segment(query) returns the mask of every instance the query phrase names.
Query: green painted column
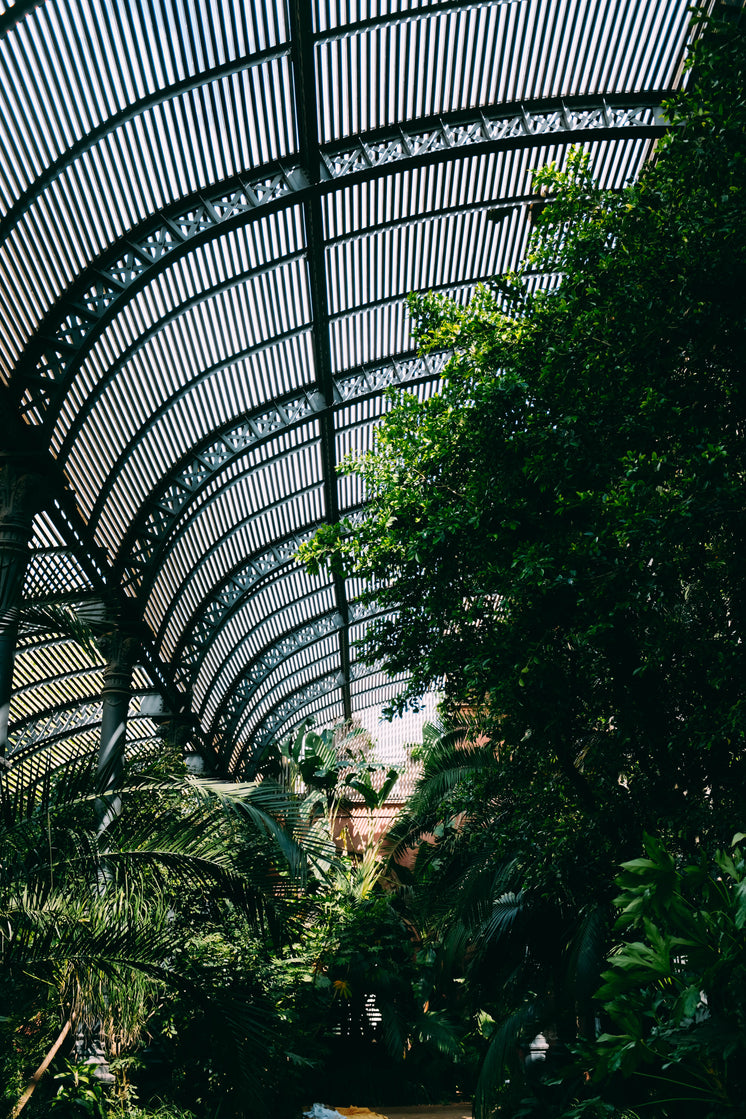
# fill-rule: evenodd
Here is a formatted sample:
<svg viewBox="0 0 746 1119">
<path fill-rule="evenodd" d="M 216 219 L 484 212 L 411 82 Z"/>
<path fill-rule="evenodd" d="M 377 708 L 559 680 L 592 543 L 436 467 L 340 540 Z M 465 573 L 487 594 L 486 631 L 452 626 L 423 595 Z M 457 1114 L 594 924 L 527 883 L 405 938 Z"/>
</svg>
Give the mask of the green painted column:
<svg viewBox="0 0 746 1119">
<path fill-rule="evenodd" d="M 43 490 L 41 474 L 33 469 L 33 464 L 19 456 L 0 456 L 0 764 L 7 765 L 9 716 L 13 674 L 23 583 L 30 554 L 29 547 L 35 514 L 43 504 Z"/>
<path fill-rule="evenodd" d="M 101 734 L 96 779 L 96 811 L 99 835 L 103 833 L 112 821 L 121 811 L 120 789 L 123 775 L 128 708 L 132 690 L 132 674 L 139 648 L 138 640 L 121 624 L 99 637 L 98 645 L 107 660 L 103 673 Z"/>
</svg>

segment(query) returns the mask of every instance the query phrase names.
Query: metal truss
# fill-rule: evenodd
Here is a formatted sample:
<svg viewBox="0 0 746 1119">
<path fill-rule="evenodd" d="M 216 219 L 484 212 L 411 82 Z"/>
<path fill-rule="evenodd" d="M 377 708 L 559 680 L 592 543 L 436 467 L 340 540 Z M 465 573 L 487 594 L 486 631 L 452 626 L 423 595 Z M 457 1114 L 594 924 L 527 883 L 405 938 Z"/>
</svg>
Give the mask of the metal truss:
<svg viewBox="0 0 746 1119">
<path fill-rule="evenodd" d="M 339 689 L 338 673 L 333 673 L 295 691 L 275 708 L 267 718 L 263 720 L 241 749 L 241 757 L 250 754 L 260 758 L 271 743 L 278 740 L 289 728 L 288 726 L 301 711 L 315 701 Z M 364 665 L 358 663 L 351 665 L 350 682 L 369 676 L 373 670 Z"/>
<path fill-rule="evenodd" d="M 42 743 L 52 742 L 73 734 L 81 733 L 100 724 L 101 714 L 101 699 L 84 702 L 77 702 L 67 707 L 59 707 L 46 714 L 15 722 L 11 738 L 13 755 L 21 753 Z"/>
<path fill-rule="evenodd" d="M 339 671 L 323 678 L 321 688 L 318 681 L 302 686 L 279 700 L 256 721 L 252 729 L 247 735 L 243 753 L 247 750 L 263 752 L 272 741 L 276 740 L 286 726 L 303 707 L 340 686 Z M 365 621 L 381 614 L 375 603 L 368 604 L 358 600 L 349 604 L 349 624 Z M 351 662 L 346 682 L 348 685 L 377 671 L 360 662 Z M 241 737 L 240 712 L 237 721 L 225 724 L 238 742 Z M 332 627 L 327 633 L 313 638 L 309 633 L 307 643 L 312 645 L 334 631 Z M 244 717 L 247 710 L 244 705 Z"/>
<path fill-rule="evenodd" d="M 156 569 L 161 548 L 174 532 L 186 508 L 209 484 L 213 478 L 258 444 L 293 428 L 324 411 L 326 406 L 320 394 L 309 389 L 262 408 L 194 450 L 159 485 L 161 492 L 151 496 L 142 506 L 121 546 L 119 556 L 128 558 L 129 562 L 121 561 L 123 583 L 124 587 L 142 587 L 146 568 Z M 441 377 L 448 355 L 428 356 L 407 356 L 370 367 L 361 367 L 335 379 L 335 394 L 338 404 L 345 404 L 370 394 L 376 394 L 391 386 L 411 384 Z"/>
<path fill-rule="evenodd" d="M 154 569 L 160 551 L 175 529 L 190 502 L 230 463 L 259 445 L 306 422 L 323 409 L 323 403 L 311 392 L 305 391 L 298 395 L 262 408 L 218 435 L 211 434 L 209 442 L 193 451 L 162 483 L 163 492 L 143 505 L 137 517 L 133 521 L 119 551 L 123 586 L 142 589 L 146 568 Z"/>
<path fill-rule="evenodd" d="M 419 357 L 409 349 L 403 292 L 428 289 L 466 298 L 474 284 L 517 262 L 526 243 L 529 169 L 580 142 L 598 153 L 599 180 L 618 185 L 637 170 L 666 126 L 661 107 L 679 85 L 688 29 L 687 0 L 657 0 L 630 10 L 612 36 L 601 34 L 618 8 L 614 0 L 576 0 L 560 9 L 549 0 L 417 0 L 417 4 L 288 1 L 273 8 L 255 0 L 221 9 L 166 0 L 124 0 L 110 12 L 89 12 L 78 0 L 13 0 L 0 17 L 0 71 L 15 80 L 0 138 L 0 270 L 7 281 L 8 328 L 1 345 L 0 427 L 13 445 L 31 442 L 50 469 L 49 531 L 37 531 L 25 594 L 41 601 L 47 594 L 132 616 L 142 627 L 142 674 L 225 773 L 252 772 L 267 746 L 308 712 L 342 715 L 384 688 L 382 671 L 356 660 L 350 638 L 381 610 L 354 599 L 361 585 L 337 573 L 316 580 L 292 571 L 296 550 L 321 520 L 360 519 L 358 480 L 337 481 L 338 456 L 371 440 L 388 388 L 400 386 L 426 399 L 444 375 L 448 353 Z M 49 688 L 19 688 L 13 755 L 33 767 L 35 752 L 60 764 L 67 741 L 74 751 L 94 748 L 102 710 L 90 687 L 60 687 L 65 663 L 32 634 L 25 685 L 39 666 Z M 156 725 L 143 714 L 128 742 Z"/>
<path fill-rule="evenodd" d="M 51 424 L 71 378 L 102 331 L 124 305 L 169 263 L 226 229 L 245 223 L 293 200 L 303 202 L 313 188 L 301 166 L 279 167 L 255 176 L 243 176 L 192 197 L 186 205 L 172 207 L 128 235 L 125 242 L 87 268 L 73 290 L 54 307 L 19 362 L 20 412 L 38 423 Z M 323 172 L 329 177 L 311 192 L 322 195 L 342 180 L 354 181 L 455 156 L 474 147 L 495 150 L 546 142 L 574 142 L 595 136 L 659 136 L 666 130 L 660 111 L 661 95 L 654 91 L 631 101 L 629 97 L 582 98 L 543 106 L 497 107 L 468 116 L 461 112 L 439 118 L 356 138 L 350 143 L 319 148 Z"/>
<path fill-rule="evenodd" d="M 609 97 L 561 101 L 555 106 L 525 104 L 483 112 L 470 119 L 454 115 L 453 119 L 442 118 L 426 127 L 417 122 L 398 128 L 393 135 L 387 131 L 378 138 L 360 136 L 354 146 L 340 144 L 322 149 L 322 159 L 330 177 L 336 179 L 394 163 L 476 145 L 500 144 L 561 138 L 563 133 L 610 132 L 618 133 L 643 130 L 647 136 L 653 127 L 665 128 L 660 106 L 660 96 L 643 99 Z"/>
<path fill-rule="evenodd" d="M 213 719 L 213 727 L 228 741 L 233 741 L 236 729 L 251 702 L 278 666 L 300 652 L 337 633 L 343 625 L 342 615 L 337 612 L 320 617 L 296 630 L 285 635 L 278 641 L 267 647 L 229 683 L 222 701 Z"/>
<path fill-rule="evenodd" d="M 299 546 L 311 537 L 314 528 L 309 528 L 304 532 L 294 534 L 283 541 L 278 541 L 261 553 L 248 559 L 239 571 L 233 572 L 216 588 L 209 602 L 201 604 L 198 618 L 192 627 L 187 627 L 185 635 L 176 651 L 174 659 L 177 665 L 176 680 L 184 689 L 191 690 L 203 659 L 226 620 L 233 615 L 243 602 L 266 580 L 273 577 L 291 562 Z"/>
</svg>

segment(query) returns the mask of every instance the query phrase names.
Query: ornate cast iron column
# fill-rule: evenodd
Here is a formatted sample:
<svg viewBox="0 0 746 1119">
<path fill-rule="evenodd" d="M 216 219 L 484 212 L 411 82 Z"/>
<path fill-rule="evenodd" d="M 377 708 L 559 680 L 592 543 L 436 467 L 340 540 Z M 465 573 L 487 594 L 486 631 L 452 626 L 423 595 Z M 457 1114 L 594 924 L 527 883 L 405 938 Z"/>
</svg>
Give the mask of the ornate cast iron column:
<svg viewBox="0 0 746 1119">
<path fill-rule="evenodd" d="M 23 582 L 29 557 L 29 543 L 31 538 L 34 516 L 43 504 L 42 476 L 32 461 L 17 455 L 0 455 L 0 764 L 7 764 L 9 712 L 12 686 L 13 668 L 17 639 Z"/>
<path fill-rule="evenodd" d="M 103 673 L 101 734 L 96 782 L 96 806 L 99 834 L 103 833 L 109 824 L 121 811 L 121 799 L 118 792 L 123 774 L 127 718 L 131 689 L 133 669 L 139 648 L 139 642 L 127 627 L 119 624 L 114 628 L 100 637 L 97 644 L 108 661 Z"/>
</svg>

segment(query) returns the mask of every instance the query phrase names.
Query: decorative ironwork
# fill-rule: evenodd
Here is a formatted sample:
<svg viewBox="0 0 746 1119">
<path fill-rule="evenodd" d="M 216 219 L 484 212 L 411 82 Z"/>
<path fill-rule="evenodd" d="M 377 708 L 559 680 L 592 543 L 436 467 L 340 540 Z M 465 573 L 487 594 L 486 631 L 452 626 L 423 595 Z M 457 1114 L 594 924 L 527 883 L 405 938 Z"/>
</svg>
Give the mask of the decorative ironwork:
<svg viewBox="0 0 746 1119">
<path fill-rule="evenodd" d="M 130 604 L 135 619 L 147 618 L 136 685 L 163 694 L 166 708 L 222 738 L 220 766 L 251 771 L 254 757 L 305 712 L 348 713 L 364 696 L 371 670 L 353 660 L 348 633 L 362 632 L 372 609 L 347 598 L 355 584 L 336 574 L 327 583 L 291 573 L 292 553 L 318 519 L 357 514 L 362 494 L 354 479 L 337 480 L 337 458 L 371 439 L 387 387 L 402 384 L 426 399 L 442 375 L 448 354 L 419 358 L 411 351 L 402 294 L 427 289 L 465 297 L 473 284 L 516 265 L 526 242 L 529 168 L 579 142 L 592 149 L 598 179 L 614 189 L 636 174 L 666 126 L 659 109 L 681 81 L 691 0 L 649 0 L 618 24 L 616 0 L 576 0 L 560 9 L 550 0 L 420 0 L 414 5 L 289 2 L 273 6 L 246 0 L 237 19 L 218 20 L 210 5 L 197 0 L 185 20 L 176 0 L 121 0 L 114 23 L 93 12 L 90 36 L 80 37 L 81 0 L 17 0 L 0 18 L 0 73 L 11 98 L 0 138 L 0 299 L 6 328 L 0 341 L 0 426 L 43 450 L 56 496 L 44 529 L 36 518 L 27 590 L 38 600 L 50 587 L 65 600 Z M 94 737 L 100 710 L 70 644 L 54 650 L 32 633 L 16 663 L 14 758 L 32 765 L 34 749 L 58 760 Z M 123 721 L 129 668 L 113 657 L 105 683 Z M 114 55 L 128 44 L 126 75 Z"/>
<path fill-rule="evenodd" d="M 126 249 L 94 267 L 87 286 L 71 297 L 62 300 L 57 315 L 52 311 L 40 333 L 50 339 L 29 365 L 23 360 L 21 412 L 39 423 L 60 400 L 63 389 L 104 322 L 163 266 L 165 259 L 187 251 L 193 243 L 240 220 L 258 216 L 280 200 L 305 194 L 310 186 L 300 165 L 287 170 L 282 168 L 254 177 L 241 177 L 213 192 L 203 192 L 186 207 L 137 232 L 131 231 Z M 544 110 L 515 106 L 507 114 L 496 106 L 465 119 L 462 113 L 445 116 L 425 127 L 415 123 L 380 136 L 358 137 L 351 143 L 320 147 L 320 157 L 332 182 L 389 168 L 394 164 L 421 163 L 439 153 L 460 151 L 476 145 L 508 145 L 520 142 L 545 142 L 549 137 L 575 139 L 601 131 L 654 136 L 665 131 L 660 112 L 661 94 L 653 93 L 619 103 L 611 96 L 574 108 L 570 98 Z M 322 182 L 317 188 L 323 195 L 330 187 Z"/>
<path fill-rule="evenodd" d="M 307 420 L 318 410 L 315 399 L 304 393 L 282 404 L 278 403 L 242 420 L 216 438 L 212 437 L 208 445 L 195 451 L 167 478 L 164 492 L 143 507 L 138 518 L 134 521 L 121 549 L 121 555 L 130 557 L 123 573 L 124 587 L 139 586 L 143 573 L 153 559 L 159 547 L 170 536 L 190 501 L 204 488 L 208 481 L 223 470 L 229 462 L 244 455 L 256 445 Z"/>
<path fill-rule="evenodd" d="M 231 739 L 238 722 L 253 698 L 279 665 L 301 651 L 336 633 L 343 624 L 341 615 L 336 613 L 319 619 L 285 636 L 267 649 L 246 668 L 228 685 L 224 698 L 213 719 L 213 724 L 220 727 L 222 736 Z"/>
<path fill-rule="evenodd" d="M 128 588 L 140 586 L 145 569 L 151 565 L 161 546 L 173 533 L 187 505 L 231 462 L 245 454 L 256 444 L 309 419 L 324 409 L 324 400 L 307 390 L 298 395 L 243 419 L 204 446 L 196 448 L 161 485 L 164 489 L 160 495 L 152 497 L 142 507 L 121 547 L 120 554 L 129 560 L 123 571 L 123 585 Z M 339 377 L 334 381 L 339 402 L 346 403 L 397 384 L 409 384 L 426 379 L 435 379 L 442 374 L 448 354 L 397 359 L 371 368 L 363 367 Z"/>
<path fill-rule="evenodd" d="M 592 104 L 574 105 L 569 99 L 549 108 L 518 105 L 506 112 L 505 108 L 486 110 L 469 120 L 440 119 L 426 128 L 415 123 L 406 127 L 400 126 L 395 134 L 383 136 L 378 140 L 359 137 L 354 146 L 342 145 L 322 149 L 322 158 L 330 176 L 335 179 L 439 152 L 479 145 L 552 138 L 557 139 L 564 133 L 580 133 L 612 130 L 619 132 L 643 130 L 648 135 L 651 128 L 664 128 L 659 96 L 634 103 L 615 103 L 610 96 Z"/>
<path fill-rule="evenodd" d="M 65 708 L 60 707 L 16 725 L 11 736 L 13 755 L 17 754 L 27 749 L 68 737 L 72 733 L 76 734 L 99 726 L 101 717 L 101 699 L 79 702 L 72 706 Z"/>
<path fill-rule="evenodd" d="M 185 637 L 173 658 L 178 665 L 176 679 L 184 688 L 191 688 L 207 651 L 225 622 L 258 586 L 291 562 L 300 544 L 309 539 L 313 531 L 309 529 L 277 543 L 258 555 L 247 560 L 241 570 L 230 574 L 213 593 L 212 598 L 206 603 L 201 604 L 199 617 L 191 630 L 185 628 Z"/>
</svg>

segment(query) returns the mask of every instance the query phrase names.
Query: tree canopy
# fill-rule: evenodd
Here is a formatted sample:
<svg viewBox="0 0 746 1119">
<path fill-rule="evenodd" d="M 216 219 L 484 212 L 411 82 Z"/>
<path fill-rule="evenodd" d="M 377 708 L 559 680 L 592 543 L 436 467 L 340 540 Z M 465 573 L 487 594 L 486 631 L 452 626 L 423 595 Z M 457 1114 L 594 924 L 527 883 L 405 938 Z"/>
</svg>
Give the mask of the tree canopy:
<svg viewBox="0 0 746 1119">
<path fill-rule="evenodd" d="M 363 478 L 369 502 L 363 517 L 324 528 L 300 553 L 312 572 L 323 565 L 364 579 L 380 612 L 363 654 L 410 678 L 402 706 L 434 686 L 444 693 L 445 714 L 469 713 L 479 731 L 465 747 L 447 737 L 426 755 L 423 780 L 394 834 L 404 847 L 429 834 L 435 841 L 420 848 L 413 884 L 421 921 L 443 939 L 443 968 L 459 958 L 450 946 L 467 944 L 462 993 L 475 1021 L 494 1022 L 475 1097 L 478 1114 L 492 1113 L 522 1044 L 544 1027 L 576 1060 L 522 1115 L 623 1115 L 630 1106 L 705 1119 L 739 1105 L 740 1017 L 719 994 L 744 965 L 735 938 L 743 860 L 721 853 L 744 823 L 746 800 L 746 48 L 742 14 L 736 11 L 707 25 L 693 50 L 687 89 L 667 109 L 671 128 L 638 181 L 615 193 L 600 189 L 583 150 L 536 173 L 531 246 L 521 271 L 478 289 L 466 306 L 434 293 L 412 297 L 410 306 L 421 350 L 451 352 L 441 392 L 424 402 L 395 392 L 371 453 L 343 465 Z M 633 875 L 641 893 L 660 908 L 613 927 L 613 908 L 627 909 Z M 685 943 L 676 898 L 697 880 L 704 905 L 680 901 L 694 933 Z M 602 961 L 615 939 L 628 942 L 610 956 L 601 986 Z M 725 865 L 733 868 L 727 888 L 718 886 Z M 630 972 L 630 959 L 651 963 Z M 620 861 L 627 876 L 615 886 Z"/>
<path fill-rule="evenodd" d="M 423 403 L 407 393 L 395 396 L 370 453 L 343 466 L 363 476 L 369 501 L 363 520 L 324 528 L 300 553 L 312 571 L 324 564 L 365 577 L 382 614 L 366 640 L 365 655 L 409 676 L 405 704 L 433 686 L 443 686 L 448 703 L 478 710 L 504 755 L 565 783 L 571 800 L 622 834 L 665 821 L 683 844 L 693 846 L 711 825 L 723 840 L 743 808 L 746 603 L 745 533 L 746 310 L 746 47 L 738 14 L 707 29 L 694 51 L 689 88 L 667 109 L 672 127 L 639 181 L 617 193 L 605 192 L 594 183 L 587 155 L 576 150 L 562 171 L 551 165 L 537 173 L 532 246 L 521 272 L 479 289 L 466 306 L 432 293 L 410 300 L 421 350 L 452 350 L 442 392 Z"/>
</svg>

